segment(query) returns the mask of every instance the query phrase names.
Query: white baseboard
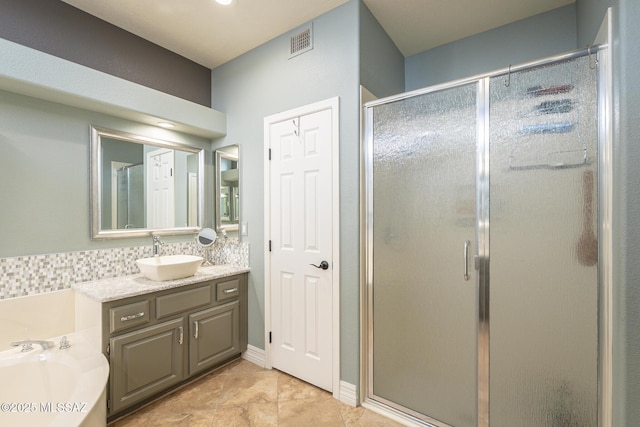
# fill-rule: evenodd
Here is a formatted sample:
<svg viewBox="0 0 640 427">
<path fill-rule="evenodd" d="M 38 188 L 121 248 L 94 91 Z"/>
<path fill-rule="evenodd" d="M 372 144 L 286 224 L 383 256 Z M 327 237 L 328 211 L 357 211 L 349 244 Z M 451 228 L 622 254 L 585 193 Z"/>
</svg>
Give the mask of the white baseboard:
<svg viewBox="0 0 640 427">
<path fill-rule="evenodd" d="M 340 381 L 339 398 L 340 401 L 350 406 L 354 407 L 358 406 L 357 395 L 357 389 L 355 385 L 348 383 L 344 381 Z"/>
<path fill-rule="evenodd" d="M 357 394 L 357 390 L 356 386 L 344 381 L 340 381 L 339 388 L 339 400 L 344 403 L 353 407 L 358 406 Z M 261 367 L 265 367 L 265 350 L 249 345 L 248 345 L 246 351 L 242 354 L 242 358 Z"/>
<path fill-rule="evenodd" d="M 246 351 L 242 354 L 242 358 L 259 366 L 265 368 L 265 351 L 259 348 L 253 346 L 248 344 Z"/>
</svg>

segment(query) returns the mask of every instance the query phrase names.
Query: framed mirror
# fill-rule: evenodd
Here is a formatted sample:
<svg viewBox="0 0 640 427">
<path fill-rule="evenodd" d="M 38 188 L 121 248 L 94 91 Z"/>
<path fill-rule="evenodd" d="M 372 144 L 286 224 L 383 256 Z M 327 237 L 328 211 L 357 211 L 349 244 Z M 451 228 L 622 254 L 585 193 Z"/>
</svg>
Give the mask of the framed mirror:
<svg viewBox="0 0 640 427">
<path fill-rule="evenodd" d="M 195 233 L 201 228 L 203 214 L 203 190 L 204 150 L 183 144 L 125 132 L 95 127 L 91 127 L 91 186 L 92 238 L 97 239 L 148 236 L 152 234 L 172 234 Z"/>
<path fill-rule="evenodd" d="M 235 145 L 220 149 L 215 152 L 215 207 L 216 227 L 217 231 L 237 231 L 240 219 L 239 168 L 239 147 Z"/>
</svg>

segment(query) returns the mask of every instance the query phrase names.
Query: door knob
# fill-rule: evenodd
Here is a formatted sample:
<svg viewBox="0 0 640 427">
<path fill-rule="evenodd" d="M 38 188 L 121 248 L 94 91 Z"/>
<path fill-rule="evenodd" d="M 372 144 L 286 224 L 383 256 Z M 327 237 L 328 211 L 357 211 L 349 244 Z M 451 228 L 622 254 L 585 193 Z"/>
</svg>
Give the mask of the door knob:
<svg viewBox="0 0 640 427">
<path fill-rule="evenodd" d="M 309 264 L 317 268 L 324 269 L 322 270 L 326 270 L 329 268 L 329 264 L 327 261 L 323 260 L 320 264 L 321 265 Z"/>
</svg>

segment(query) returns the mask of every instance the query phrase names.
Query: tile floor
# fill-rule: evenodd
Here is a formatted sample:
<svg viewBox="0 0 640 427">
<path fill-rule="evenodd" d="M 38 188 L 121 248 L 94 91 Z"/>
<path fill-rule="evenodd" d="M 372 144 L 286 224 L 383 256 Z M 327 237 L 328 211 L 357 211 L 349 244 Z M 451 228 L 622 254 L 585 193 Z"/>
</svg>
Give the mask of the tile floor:
<svg viewBox="0 0 640 427">
<path fill-rule="evenodd" d="M 355 408 L 342 403 L 335 399 L 327 392 L 276 370 L 267 370 L 245 360 L 238 360 L 223 368 L 207 375 L 179 390 L 126 417 L 112 423 L 108 427 L 160 427 L 164 426 L 213 427 L 234 427 L 238 426 L 261 427 L 326 427 L 399 427 L 399 424 L 384 417 L 361 407 Z"/>
</svg>

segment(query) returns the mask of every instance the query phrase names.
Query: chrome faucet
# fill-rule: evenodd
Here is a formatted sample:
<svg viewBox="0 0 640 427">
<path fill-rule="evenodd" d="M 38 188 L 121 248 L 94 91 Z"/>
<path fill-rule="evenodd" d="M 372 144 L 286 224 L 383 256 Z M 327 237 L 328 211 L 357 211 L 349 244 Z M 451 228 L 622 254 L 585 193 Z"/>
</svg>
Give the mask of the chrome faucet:
<svg viewBox="0 0 640 427">
<path fill-rule="evenodd" d="M 21 352 L 25 352 L 33 350 L 32 344 L 37 344 L 41 346 L 43 351 L 54 347 L 54 341 L 32 340 L 27 339 L 27 340 L 12 342 L 11 346 L 15 347 L 22 346 Z"/>
<path fill-rule="evenodd" d="M 63 350 L 67 349 L 71 347 L 71 345 L 68 340 L 67 336 L 63 336 L 60 341 L 59 345 L 59 349 Z"/>
<path fill-rule="evenodd" d="M 161 252 L 161 246 L 165 244 L 164 243 L 160 238 L 159 236 L 152 236 L 153 238 L 153 256 L 159 256 Z"/>
</svg>

